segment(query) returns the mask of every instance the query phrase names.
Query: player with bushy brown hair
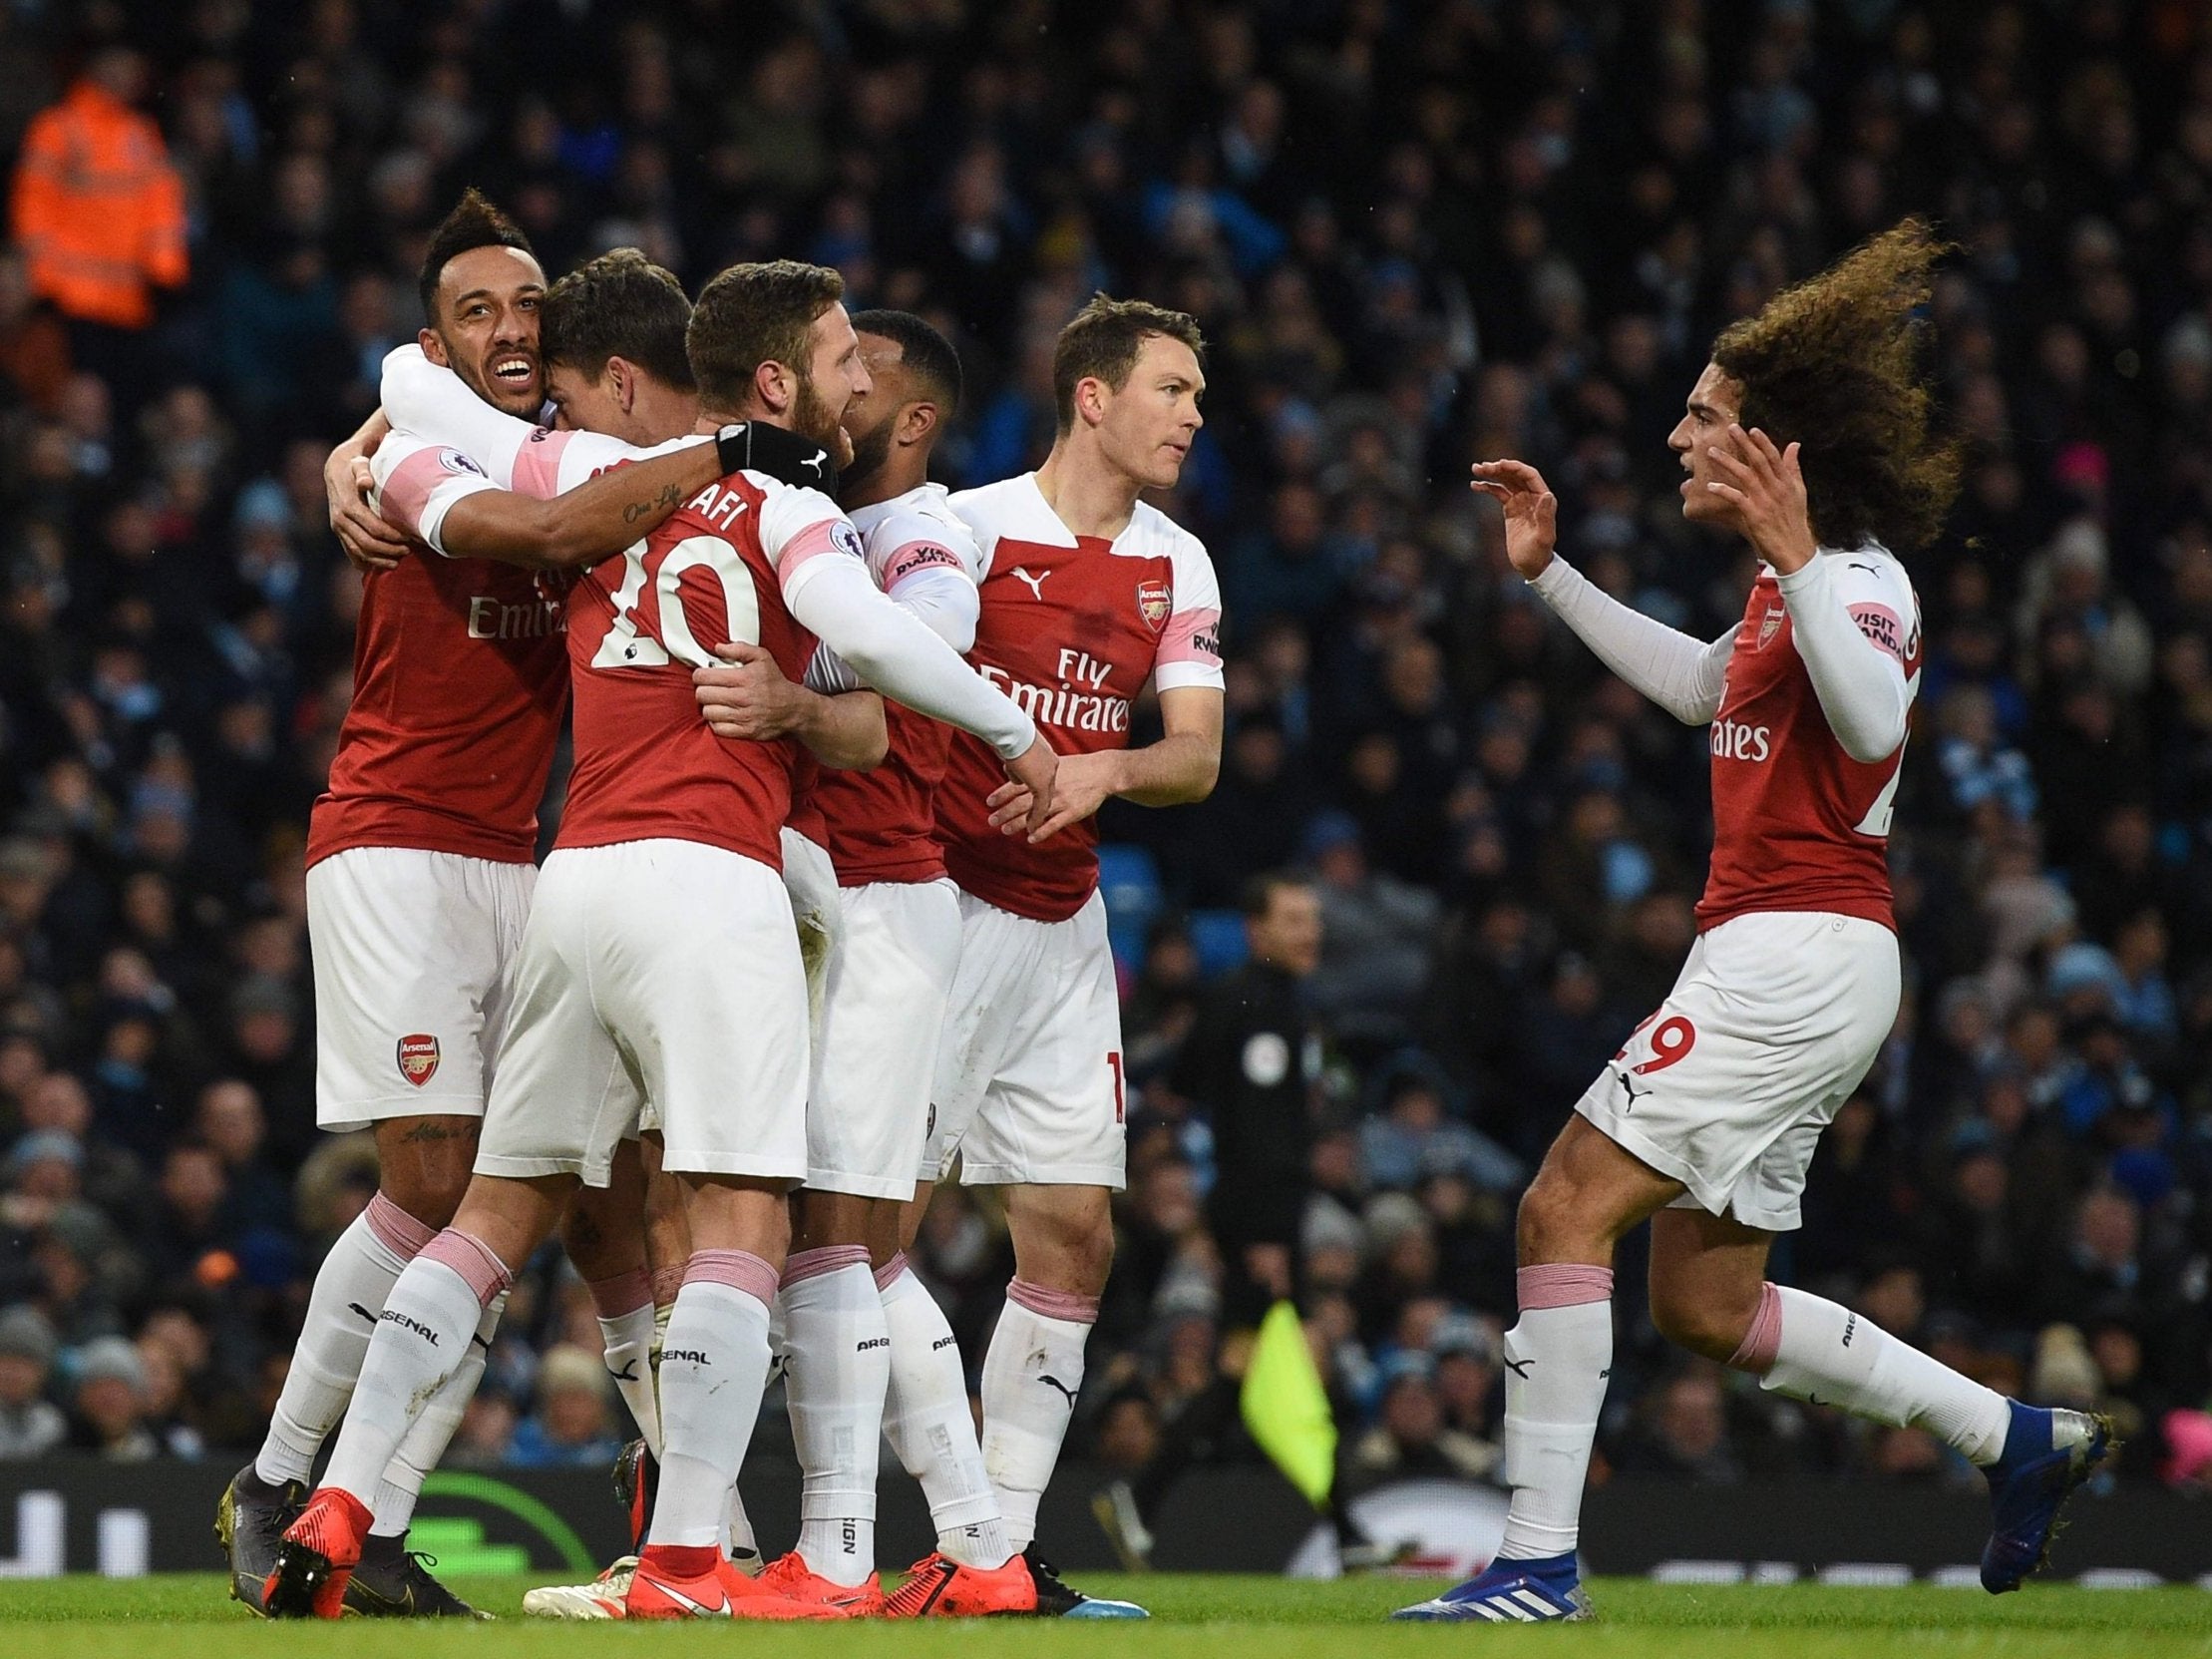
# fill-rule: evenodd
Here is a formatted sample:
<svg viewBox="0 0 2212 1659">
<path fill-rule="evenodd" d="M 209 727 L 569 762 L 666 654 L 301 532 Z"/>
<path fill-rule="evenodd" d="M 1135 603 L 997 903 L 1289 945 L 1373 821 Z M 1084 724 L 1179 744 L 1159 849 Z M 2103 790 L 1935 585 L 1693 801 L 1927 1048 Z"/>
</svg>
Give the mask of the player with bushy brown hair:
<svg viewBox="0 0 2212 1659">
<path fill-rule="evenodd" d="M 1584 1093 L 1520 1205 L 1519 1321 L 1506 1337 L 1505 1474 L 1514 1494 L 1497 1560 L 1477 1577 L 1399 1618 L 1525 1623 L 1588 1616 L 1576 1559 L 1580 1499 L 1613 1356 L 1613 1252 L 1630 1228 L 1651 1220 L 1650 1304 L 1660 1333 L 1789 1397 L 1932 1433 L 1988 1473 L 1996 1522 L 1981 1567 L 1988 1590 L 2011 1591 L 2041 1562 L 2061 1502 L 2113 1450 L 2104 1420 L 2008 1401 L 1835 1303 L 1764 1279 L 1774 1235 L 1796 1228 L 1806 1171 L 1822 1129 L 1863 1080 L 1897 1019 L 1901 974 L 1885 849 L 1922 654 L 1919 604 L 1897 554 L 1933 538 L 1957 489 L 1958 459 L 1936 428 L 1919 362 L 1919 317 L 1942 246 L 1924 222 L 1908 219 L 1721 333 L 1668 442 L 1681 461 L 1684 518 L 1746 539 L 1761 562 L 1741 622 L 1707 644 L 1619 604 L 1555 557 L 1557 503 L 1536 469 L 1516 460 L 1477 463 L 1473 488 L 1501 503 L 1511 564 L 1610 668 L 1686 723 L 1709 726 L 1715 836 L 1696 942 L 1674 988 Z"/>
</svg>

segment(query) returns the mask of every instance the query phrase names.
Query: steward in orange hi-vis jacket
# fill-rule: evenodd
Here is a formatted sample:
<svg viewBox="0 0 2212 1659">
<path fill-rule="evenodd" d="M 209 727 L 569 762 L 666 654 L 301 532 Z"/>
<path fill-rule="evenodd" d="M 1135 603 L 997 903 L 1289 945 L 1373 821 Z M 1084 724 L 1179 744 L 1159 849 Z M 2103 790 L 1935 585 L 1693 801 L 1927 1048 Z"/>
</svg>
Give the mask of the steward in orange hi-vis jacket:
<svg viewBox="0 0 2212 1659">
<path fill-rule="evenodd" d="M 150 285 L 181 286 L 187 274 L 184 191 L 156 123 L 131 106 L 144 72 L 137 55 L 119 50 L 102 53 L 60 103 L 40 113 L 28 127 L 14 185 L 11 231 L 27 253 L 32 289 L 73 320 L 127 329 L 144 328 L 153 318 Z"/>
</svg>

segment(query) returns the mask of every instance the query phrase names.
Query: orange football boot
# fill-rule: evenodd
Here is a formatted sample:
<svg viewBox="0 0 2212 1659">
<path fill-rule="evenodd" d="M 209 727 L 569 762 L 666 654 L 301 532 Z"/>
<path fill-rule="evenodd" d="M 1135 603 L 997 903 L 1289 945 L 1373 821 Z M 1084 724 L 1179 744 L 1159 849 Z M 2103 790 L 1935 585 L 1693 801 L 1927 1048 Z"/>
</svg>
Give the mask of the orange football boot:
<svg viewBox="0 0 2212 1659">
<path fill-rule="evenodd" d="M 815 1620 L 849 1617 L 842 1608 L 793 1601 L 760 1578 L 748 1577 L 716 1549 L 714 1565 L 705 1574 L 687 1570 L 687 1551 L 678 1546 L 647 1545 L 640 1557 L 623 1602 L 625 1619 L 727 1618 L 773 1620 Z"/>
<path fill-rule="evenodd" d="M 1048 1610 L 1040 1604 L 1038 1585 L 1023 1557 L 1018 1552 L 997 1568 L 984 1569 L 957 1562 L 937 1551 L 914 1565 L 902 1587 L 887 1599 L 886 1616 L 896 1618 L 1037 1615 Z"/>
<path fill-rule="evenodd" d="M 263 1608 L 269 1618 L 340 1618 L 347 1584 L 360 1557 L 373 1514 L 369 1506 L 352 1494 L 334 1486 L 317 1489 L 295 1521 L 283 1533 L 263 1589 Z"/>
<path fill-rule="evenodd" d="M 879 1575 L 871 1573 L 861 1585 L 844 1585 L 812 1571 L 796 1548 L 763 1569 L 757 1581 L 772 1585 L 781 1595 L 804 1603 L 844 1608 L 850 1617 L 882 1617 L 887 1605 Z"/>
</svg>

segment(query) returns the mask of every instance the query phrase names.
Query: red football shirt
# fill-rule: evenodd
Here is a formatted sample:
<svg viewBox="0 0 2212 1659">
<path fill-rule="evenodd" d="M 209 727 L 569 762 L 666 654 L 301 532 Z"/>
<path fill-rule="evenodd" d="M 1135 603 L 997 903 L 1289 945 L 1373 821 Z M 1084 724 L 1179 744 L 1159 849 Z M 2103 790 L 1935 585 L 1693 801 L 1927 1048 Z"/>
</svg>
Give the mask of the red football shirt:
<svg viewBox="0 0 2212 1659">
<path fill-rule="evenodd" d="M 1219 588 L 1203 544 L 1149 504 L 1139 503 L 1130 524 L 1112 541 L 1071 534 L 1041 495 L 1032 473 L 999 483 L 951 496 L 949 505 L 973 534 L 981 556 L 980 616 L 971 659 L 982 674 L 1028 712 L 1061 755 L 1128 747 L 1133 699 L 1149 677 L 1159 689 L 1222 685 Z M 985 798 L 1004 780 L 1003 766 L 983 743 L 954 731 L 943 782 L 935 794 L 935 827 L 948 874 L 964 891 L 1015 914 L 1041 921 L 1065 920 L 1081 909 L 1097 885 L 1096 825 L 1086 820 L 1039 846 L 989 827 Z"/>
<path fill-rule="evenodd" d="M 1701 928 L 1710 928 L 1739 915 L 1765 911 L 1831 912 L 1894 925 L 1886 844 L 1905 747 L 1874 763 L 1855 761 L 1834 737 L 1798 648 L 1783 594 L 1772 572 L 1761 570 L 1735 637 L 1719 710 L 1709 730 L 1715 836 L 1706 888 L 1695 912 Z M 1843 560 L 1842 595 L 1863 634 L 1900 661 L 1910 687 L 1916 687 L 1923 649 L 1918 604 L 1902 565 L 1885 551 L 1820 555 Z"/>
<path fill-rule="evenodd" d="M 569 689 L 560 586 L 503 563 L 426 554 L 366 577 L 355 638 L 353 693 L 326 788 L 311 810 L 307 864 L 363 846 L 418 848 L 512 863 L 530 862 L 536 852 L 537 817 Z M 424 521 L 470 491 L 492 486 L 461 452 L 394 434 L 377 456 L 385 514 L 403 530 L 435 544 L 435 525 Z"/>
<path fill-rule="evenodd" d="M 793 618 L 785 601 L 810 561 L 826 555 L 859 556 L 858 537 L 829 498 L 752 473 L 737 473 L 704 490 L 643 542 L 599 565 L 579 582 L 569 604 L 569 654 L 574 673 L 574 767 L 555 847 L 585 847 L 652 838 L 685 839 L 737 852 L 780 870 L 780 831 L 790 809 L 794 744 L 722 740 L 703 723 L 693 692 L 692 669 L 717 662 L 713 647 L 734 638 L 761 644 L 790 679 L 800 679 L 817 641 Z"/>
</svg>

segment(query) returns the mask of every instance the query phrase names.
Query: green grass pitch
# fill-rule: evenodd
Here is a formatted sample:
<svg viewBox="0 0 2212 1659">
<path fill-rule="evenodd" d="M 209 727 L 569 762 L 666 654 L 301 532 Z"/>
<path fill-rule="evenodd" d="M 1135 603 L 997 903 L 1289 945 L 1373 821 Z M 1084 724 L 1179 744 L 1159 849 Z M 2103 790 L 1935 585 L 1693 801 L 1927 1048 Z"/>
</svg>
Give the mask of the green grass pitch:
<svg viewBox="0 0 2212 1659">
<path fill-rule="evenodd" d="M 1057 1659 L 1063 1655 L 1128 1655 L 1136 1659 L 1374 1659 L 1403 1654 L 1538 1652 L 1546 1659 L 1600 1655 L 1659 1659 L 1883 1659 L 1896 1655 L 2141 1659 L 2212 1654 L 2212 1594 L 2197 1590 L 2103 1591 L 2040 1585 L 2002 1599 L 1953 1588 L 1864 1589 L 1814 1585 L 1703 1587 L 1602 1579 L 1591 1585 L 1600 1619 L 1578 1627 L 1404 1626 L 1377 1622 L 1390 1609 L 1430 1591 L 1423 1583 L 1385 1578 L 1319 1583 L 1260 1577 L 1158 1575 L 1141 1578 L 1084 1577 L 1086 1589 L 1142 1599 L 1156 1615 L 1149 1624 L 991 1623 L 846 1624 L 824 1627 L 555 1625 L 519 1616 L 526 1577 L 455 1579 L 455 1588 L 502 1618 L 494 1625 L 348 1621 L 337 1626 L 260 1623 L 225 1600 L 219 1575 L 172 1575 L 117 1582 L 88 1577 L 0 1583 L 0 1654 L 9 1659 L 513 1659 L 570 1652 L 792 1659 Z"/>
</svg>

